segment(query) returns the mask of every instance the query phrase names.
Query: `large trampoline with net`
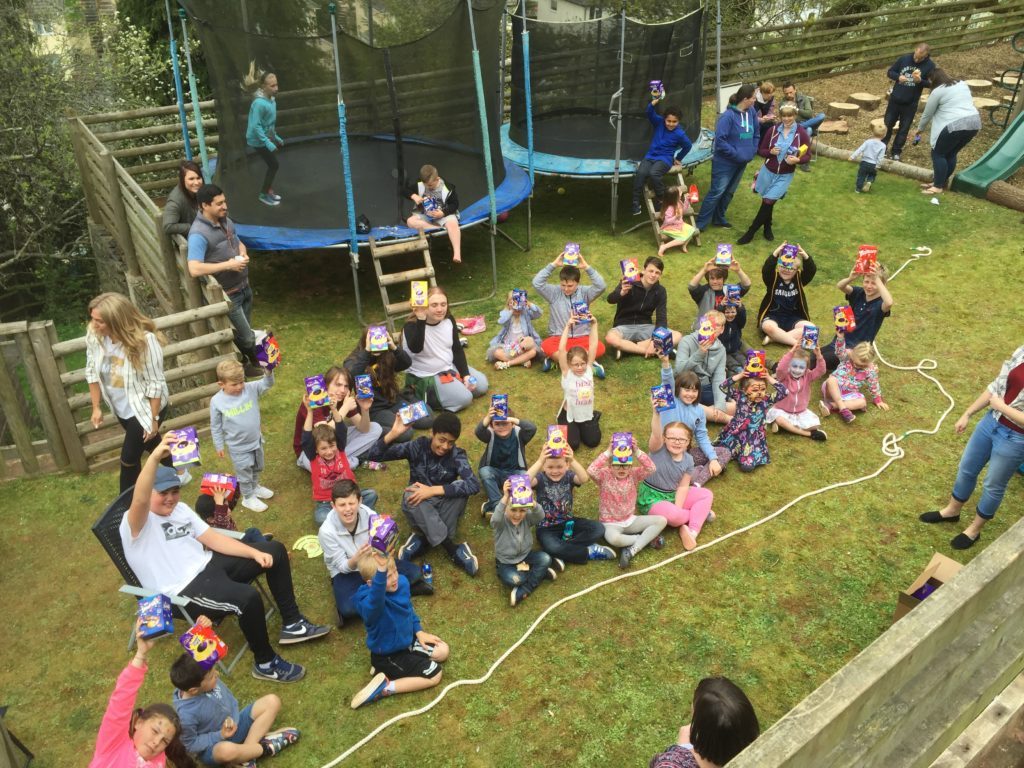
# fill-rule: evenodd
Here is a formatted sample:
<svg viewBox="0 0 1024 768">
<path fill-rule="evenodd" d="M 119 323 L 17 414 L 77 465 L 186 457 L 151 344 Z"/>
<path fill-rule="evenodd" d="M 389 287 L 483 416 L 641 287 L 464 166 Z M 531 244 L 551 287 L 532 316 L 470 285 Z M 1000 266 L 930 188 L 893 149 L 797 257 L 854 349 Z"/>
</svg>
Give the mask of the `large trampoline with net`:
<svg viewBox="0 0 1024 768">
<path fill-rule="evenodd" d="M 612 179 L 612 224 L 614 229 L 618 177 L 632 175 L 650 144 L 651 126 L 644 112 L 650 99 L 649 82 L 656 79 L 664 82 L 669 93 L 664 103 L 681 108 L 681 124 L 694 145 L 689 154 L 677 160 L 685 169 L 711 158 L 713 133 L 700 127 L 704 44 L 704 12 L 701 6 L 674 21 L 656 24 L 639 22 L 626 16 L 624 8 L 619 14 L 574 22 L 547 22 L 525 17 L 522 5 L 512 16 L 511 99 L 510 121 L 501 128 L 501 145 L 505 157 L 534 174 L 579 178 Z"/>
<path fill-rule="evenodd" d="M 457 3 L 448 17 L 417 40 L 387 47 L 373 47 L 347 31 L 336 19 L 334 6 L 310 0 L 180 0 L 200 38 L 216 103 L 217 155 L 206 171 L 225 190 L 230 214 L 245 242 L 261 249 L 301 249 L 343 245 L 352 250 L 357 265 L 359 243 L 375 239 L 408 237 L 417 234 L 403 224 L 413 206 L 406 193 L 424 164 L 435 165 L 444 179 L 458 187 L 462 228 L 491 220 L 526 199 L 531 191 L 528 174 L 502 156 L 494 119 L 498 113 L 498 47 L 504 8 L 500 0 L 477 0 Z M 251 97 L 241 86 L 251 65 L 278 75 L 277 130 L 286 143 L 277 156 L 280 167 L 272 187 L 283 200 L 272 208 L 258 200 L 266 163 L 245 141 Z"/>
</svg>

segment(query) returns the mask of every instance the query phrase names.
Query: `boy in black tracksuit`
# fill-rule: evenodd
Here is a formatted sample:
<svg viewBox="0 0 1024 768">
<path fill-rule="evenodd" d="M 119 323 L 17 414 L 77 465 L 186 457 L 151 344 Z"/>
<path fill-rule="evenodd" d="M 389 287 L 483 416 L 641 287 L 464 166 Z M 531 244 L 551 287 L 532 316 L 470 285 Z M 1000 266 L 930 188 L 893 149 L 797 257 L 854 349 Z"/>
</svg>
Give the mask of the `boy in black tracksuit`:
<svg viewBox="0 0 1024 768">
<path fill-rule="evenodd" d="M 654 353 L 651 335 L 656 327 L 668 327 L 667 314 L 667 291 L 660 282 L 664 267 L 663 261 L 655 255 L 646 259 L 639 279 L 633 282 L 623 279 L 607 298 L 608 302 L 617 306 L 612 328 L 607 332 L 605 340 L 608 345 L 616 349 L 616 360 L 624 352 L 649 356 Z M 673 344 L 678 344 L 682 334 L 672 331 Z"/>
<path fill-rule="evenodd" d="M 929 46 L 925 43 L 919 43 L 913 53 L 902 56 L 889 68 L 887 76 L 895 83 L 890 94 L 884 118 L 884 123 L 887 129 L 883 142 L 888 146 L 895 124 L 900 123 L 890 151 L 893 160 L 899 160 L 916 113 L 919 101 L 925 87 L 930 87 L 930 75 L 936 67 L 935 62 L 929 57 Z"/>
</svg>

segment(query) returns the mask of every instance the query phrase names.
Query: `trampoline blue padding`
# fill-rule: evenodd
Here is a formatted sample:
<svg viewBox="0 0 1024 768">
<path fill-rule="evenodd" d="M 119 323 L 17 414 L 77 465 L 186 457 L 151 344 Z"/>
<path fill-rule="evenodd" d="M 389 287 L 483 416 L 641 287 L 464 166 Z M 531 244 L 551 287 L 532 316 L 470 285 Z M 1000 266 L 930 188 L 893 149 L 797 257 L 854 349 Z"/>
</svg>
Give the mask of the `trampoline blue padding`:
<svg viewBox="0 0 1024 768">
<path fill-rule="evenodd" d="M 612 178 L 615 173 L 615 158 L 586 158 L 563 156 L 534 151 L 533 162 L 535 172 L 544 175 L 586 178 Z M 685 167 L 692 167 L 710 159 L 713 151 L 714 132 L 708 129 L 701 129 L 701 135 L 688 154 L 678 162 Z M 528 150 L 512 140 L 509 135 L 510 123 L 504 123 L 501 129 L 501 146 L 506 162 L 510 160 L 518 166 L 526 169 L 529 164 Z M 622 158 L 619 163 L 619 176 L 629 176 L 635 173 L 638 161 Z"/>
</svg>

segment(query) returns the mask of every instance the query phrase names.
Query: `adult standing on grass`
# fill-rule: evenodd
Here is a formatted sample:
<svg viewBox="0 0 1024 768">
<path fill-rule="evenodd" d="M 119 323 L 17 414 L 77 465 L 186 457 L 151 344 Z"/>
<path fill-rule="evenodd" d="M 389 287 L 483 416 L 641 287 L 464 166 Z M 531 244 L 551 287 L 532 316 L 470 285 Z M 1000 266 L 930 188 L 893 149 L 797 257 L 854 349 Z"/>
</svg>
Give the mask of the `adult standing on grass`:
<svg viewBox="0 0 1024 768">
<path fill-rule="evenodd" d="M 263 376 L 263 370 L 258 364 L 255 351 L 255 335 L 251 327 L 253 296 L 248 277 L 249 256 L 245 245 L 237 236 L 234 223 L 227 216 L 228 207 L 223 190 L 215 184 L 205 184 L 196 192 L 200 210 L 189 231 L 187 262 L 190 276 L 194 278 L 211 275 L 215 277 L 232 304 L 228 317 L 234 329 L 234 343 L 243 356 L 246 378 Z"/>
<path fill-rule="evenodd" d="M 896 124 L 899 124 L 891 149 L 891 158 L 895 161 L 899 161 L 924 88 L 930 86 L 930 77 L 936 66 L 929 56 L 929 44 L 922 42 L 917 44 L 913 52 L 899 57 L 889 69 L 887 75 L 890 80 L 894 81 L 883 120 L 887 130 L 883 142 L 888 146 Z"/>
<path fill-rule="evenodd" d="M 199 207 L 196 195 L 204 182 L 200 166 L 192 160 L 183 160 L 179 165 L 179 181 L 167 197 L 162 214 L 162 227 L 168 236 L 179 235 L 187 238 L 192 224 L 198 213 Z"/>
<path fill-rule="evenodd" d="M 971 92 L 966 82 L 954 79 L 939 67 L 931 73 L 932 90 L 917 128 L 917 137 L 931 123 L 930 137 L 933 178 L 931 185 L 925 185 L 921 193 L 932 195 L 942 194 L 956 167 L 958 154 L 977 134 L 981 127 L 981 116 L 974 104 Z"/>
<path fill-rule="evenodd" d="M 117 293 L 102 293 L 88 304 L 89 320 L 86 335 L 86 360 L 85 375 L 92 403 L 91 423 L 96 430 L 102 425 L 101 399 L 117 418 L 125 433 L 120 459 L 120 492 L 134 485 L 141 470 L 141 461 L 144 451 L 152 452 L 160 443 L 159 426 L 165 415 L 169 397 L 168 387 L 164 376 L 162 344 L 166 341 L 152 320 L 139 312 L 127 297 Z M 168 456 L 165 462 L 169 468 L 171 462 Z"/>
<path fill-rule="evenodd" d="M 766 126 L 757 153 L 767 159 L 758 171 L 753 190 L 761 197 L 761 205 L 747 231 L 737 240 L 737 244 L 749 244 L 758 231 L 763 227 L 764 238 L 769 241 L 774 240 L 772 225 L 775 206 L 785 195 L 794 177 L 794 171 L 798 164 L 807 164 L 810 160 L 810 137 L 806 130 L 796 123 L 797 110 L 796 105 L 786 102 L 779 109 L 780 122 L 774 125 Z"/>
<path fill-rule="evenodd" d="M 1003 364 L 999 374 L 957 420 L 953 429 L 959 434 L 964 433 L 971 415 L 986 410 L 985 414 L 976 426 L 963 452 L 950 498 L 945 508 L 920 514 L 920 520 L 926 523 L 959 522 L 961 511 L 975 489 L 981 471 L 988 464 L 988 469 L 974 519 L 966 529 L 951 540 L 951 547 L 960 550 L 968 549 L 977 542 L 985 524 L 993 518 L 1000 505 L 1008 483 L 1024 460 L 1024 346 L 1020 346 Z"/>
<path fill-rule="evenodd" d="M 728 106 L 719 117 L 716 126 L 710 185 L 696 220 L 696 229 L 703 231 L 710 224 L 728 228 L 732 226 L 726 219 L 726 212 L 747 165 L 756 153 L 760 137 L 760 125 L 754 104 L 755 98 L 755 85 L 744 83 L 729 99 Z"/>
</svg>

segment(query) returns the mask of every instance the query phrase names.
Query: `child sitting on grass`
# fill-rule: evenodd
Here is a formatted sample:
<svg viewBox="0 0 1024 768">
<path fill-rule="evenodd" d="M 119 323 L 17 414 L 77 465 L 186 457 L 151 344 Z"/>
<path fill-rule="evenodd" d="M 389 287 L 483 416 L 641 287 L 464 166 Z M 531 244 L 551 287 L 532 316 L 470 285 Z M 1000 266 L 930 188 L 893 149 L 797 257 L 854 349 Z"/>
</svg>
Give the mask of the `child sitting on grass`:
<svg viewBox="0 0 1024 768">
<path fill-rule="evenodd" d="M 509 408 L 506 420 L 494 420 L 495 412 L 492 406 L 476 428 L 475 435 L 486 447 L 479 464 L 479 477 L 488 498 L 481 506 L 481 515 L 492 513 L 502 496 L 502 486 L 510 475 L 526 473 L 528 467 L 525 454 L 525 447 L 533 438 L 537 431 L 536 425 L 527 420 L 519 420 Z"/>
<path fill-rule="evenodd" d="M 544 578 L 555 580 L 558 572 L 564 570 L 564 563 L 542 551 L 533 550 L 534 537 L 532 529 L 544 518 L 543 508 L 535 502 L 532 506 L 512 506 L 510 496 L 510 482 L 506 480 L 502 486 L 503 494 L 495 509 L 490 522 L 494 535 L 496 568 L 499 580 L 506 586 L 511 588 L 510 601 L 513 608 L 534 592 Z"/>
<path fill-rule="evenodd" d="M 314 410 L 308 407 L 308 395 L 304 393 L 302 400 L 306 413 L 300 440 L 303 452 L 309 461 L 310 467 L 313 500 L 315 504 L 313 515 L 315 525 L 319 528 L 332 510 L 332 489 L 339 480 L 356 481 L 344 450 L 346 445 L 348 429 L 343 420 L 337 420 L 332 424 L 325 422 L 312 426 Z M 372 510 L 377 506 L 378 494 L 373 489 L 366 489 L 361 492 L 361 501 Z"/>
<path fill-rule="evenodd" d="M 743 270 L 738 260 L 734 258 L 729 267 L 716 266 L 714 259 L 709 259 L 695 274 L 688 283 L 687 288 L 691 298 L 697 306 L 697 313 L 692 329 L 696 330 L 700 319 L 710 311 L 720 309 L 720 305 L 724 296 L 724 287 L 730 271 L 737 273 L 741 297 L 746 295 L 749 291 L 752 283 L 749 277 Z M 707 283 L 702 284 L 703 279 Z"/>
<path fill-rule="evenodd" d="M 233 495 L 229 503 L 227 499 L 230 488 L 224 486 L 214 485 L 212 489 L 212 495 L 202 493 L 197 497 L 194 510 L 199 517 L 211 527 L 232 531 L 238 531 L 237 525 L 231 514 L 238 501 L 238 492 Z M 273 539 L 273 534 L 264 535 L 259 528 L 251 527 L 246 529 L 241 539 L 245 543 L 251 543 L 255 541 L 269 541 Z"/>
<path fill-rule="evenodd" d="M 768 373 L 763 378 L 748 376 L 742 372 L 722 383 L 721 390 L 736 399 L 737 405 L 736 413 L 720 434 L 717 444 L 729 448 L 741 471 L 748 472 L 770 462 L 765 429 L 765 421 L 768 409 L 788 394 L 787 388 Z M 773 396 L 768 395 L 768 384 L 774 385 L 776 392 Z"/>
<path fill-rule="evenodd" d="M 359 616 L 355 606 L 355 594 L 364 582 L 358 570 L 359 560 L 370 551 L 369 538 L 370 517 L 375 511 L 362 502 L 358 483 L 347 478 L 336 482 L 332 489 L 332 511 L 319 528 L 318 538 L 330 578 L 338 615 L 338 626 L 343 626 L 345 620 Z M 398 570 L 409 582 L 412 594 L 418 595 L 433 594 L 433 588 L 423 581 L 420 568 L 412 562 L 398 561 Z"/>
<path fill-rule="evenodd" d="M 685 424 L 678 421 L 671 421 L 663 427 L 656 413 L 649 442 L 655 472 L 645 479 L 638 491 L 638 503 L 641 514 L 653 514 L 666 519 L 667 524 L 678 527 L 681 541 L 686 551 L 696 548 L 696 538 L 703 526 L 704 522 L 716 518 L 712 509 L 713 493 L 692 483 L 694 464 L 692 457 L 687 453 L 693 438 L 693 431 Z"/>
<path fill-rule="evenodd" d="M 687 245 L 696 233 L 696 229 L 685 218 L 693 215 L 693 210 L 690 204 L 688 194 L 678 186 L 674 186 L 667 189 L 658 217 L 661 224 L 659 232 L 663 241 L 658 250 L 658 255 L 663 256 L 668 249 L 679 246 L 684 253 L 688 252 Z"/>
<path fill-rule="evenodd" d="M 542 268 L 534 277 L 532 283 L 535 290 L 549 302 L 548 335 L 542 342 L 542 351 L 545 357 L 542 371 L 549 372 L 559 345 L 561 332 L 572 316 L 574 303 L 585 303 L 589 305 L 606 290 L 606 282 L 594 266 L 589 266 L 581 253 L 579 257 L 579 266 L 563 265 L 564 251 L 551 263 Z M 585 348 L 589 345 L 586 327 L 577 325 L 572 330 L 568 347 L 580 346 Z M 604 378 L 604 368 L 596 361 L 606 353 L 603 343 L 598 342 L 597 354 L 591 356 L 595 374 L 600 378 Z M 549 285 L 547 281 L 555 269 L 559 269 L 559 286 Z M 592 283 L 588 286 L 581 286 L 581 269 L 585 271 Z"/>
<path fill-rule="evenodd" d="M 721 474 L 731 457 L 731 453 L 727 448 L 713 446 L 708 435 L 705 407 L 698 402 L 701 390 L 700 378 L 693 371 L 684 371 L 673 378 L 673 371 L 668 357 L 661 355 L 661 384 L 673 387 L 675 401 L 674 408 L 662 411 L 654 410 L 652 421 L 651 434 L 659 433 L 672 422 L 681 422 L 693 432 L 688 451 L 694 464 L 691 481 L 696 485 L 703 486 L 713 477 Z M 657 448 L 649 442 L 649 451 L 654 452 Z"/>
<path fill-rule="evenodd" d="M 274 384 L 274 371 L 267 371 L 265 376 L 254 382 L 246 382 L 243 365 L 236 360 L 225 360 L 216 365 L 216 373 L 220 390 L 210 399 L 211 436 L 218 456 L 223 458 L 225 447 L 230 455 L 239 484 L 243 507 L 254 512 L 263 512 L 268 508 L 264 500 L 273 498 L 274 492 L 258 483 L 265 463 L 259 400 Z"/>
<path fill-rule="evenodd" d="M 356 591 L 355 606 L 364 622 L 367 633 L 367 646 L 370 650 L 372 679 L 350 700 L 353 709 L 391 695 L 422 690 L 438 685 L 442 678 L 442 664 L 449 656 L 449 646 L 437 636 L 424 631 L 420 621 L 411 604 L 409 583 L 405 576 L 399 574 L 392 553 L 385 554 L 372 547 L 359 560 L 359 574 L 366 582 Z"/>
<path fill-rule="evenodd" d="M 741 301 L 734 299 L 722 299 L 719 308 L 725 319 L 724 330 L 719 338 L 726 352 L 726 369 L 728 374 L 732 375 L 743 369 L 746 363 L 746 352 L 752 348 L 742 339 L 742 332 L 746 323 L 746 310 Z"/>
<path fill-rule="evenodd" d="M 787 432 L 811 438 L 816 441 L 827 441 L 827 434 L 820 428 L 820 421 L 817 415 L 808 408 L 812 383 L 826 374 L 826 364 L 819 347 L 814 349 L 815 366 L 808 371 L 812 353 L 798 344 L 788 351 L 779 362 L 777 369 L 778 378 L 788 390 L 787 395 L 778 401 L 766 414 L 766 423 L 770 425 L 773 432 L 777 432 L 780 427 Z"/>
<path fill-rule="evenodd" d="M 611 462 L 615 445 L 614 437 L 608 448 L 599 455 L 587 469 L 587 474 L 600 488 L 599 510 L 600 520 L 605 529 L 604 538 L 611 545 L 620 547 L 618 567 L 625 569 L 638 552 L 650 544 L 657 550 L 665 544 L 660 535 L 667 522 L 665 518 L 655 515 L 636 516 L 638 486 L 656 470 L 651 458 L 641 450 L 633 438 L 632 445 L 632 455 L 628 464 Z"/>
<path fill-rule="evenodd" d="M 589 348 L 574 346 L 566 350 L 571 327 L 582 324 L 571 318 L 565 324 L 557 352 L 557 358 L 561 372 L 561 385 L 563 393 L 563 401 L 557 416 L 557 423 L 567 425 L 569 445 L 576 451 L 581 443 L 593 449 L 601 441 L 600 412 L 595 410 L 594 378 L 595 374 L 590 362 L 594 360 L 599 345 L 596 319 L 590 317 Z"/>
<path fill-rule="evenodd" d="M 301 735 L 297 728 L 272 729 L 282 703 L 276 694 L 266 694 L 241 710 L 235 697 L 219 676 L 217 668 L 204 669 L 187 653 L 182 653 L 170 668 L 170 679 L 175 688 L 173 703 L 182 724 L 182 740 L 189 752 L 195 754 L 204 765 L 233 765 L 252 766 L 257 759 L 278 754 L 286 747 L 296 743 Z M 213 626 L 207 617 L 201 615 L 196 623 L 202 626 Z"/>
<path fill-rule="evenodd" d="M 584 564 L 591 560 L 609 560 L 615 558 L 615 552 L 609 547 L 597 543 L 604 535 L 604 526 L 598 521 L 573 516 L 574 490 L 588 480 L 587 472 L 574 457 L 574 452 L 570 446 L 565 447 L 561 456 L 553 456 L 549 447 L 545 444 L 539 457 L 527 472 L 532 478 L 536 498 L 544 512 L 544 518 L 537 526 L 537 538 L 543 550 L 557 560 L 577 564 Z"/>
<path fill-rule="evenodd" d="M 530 369 L 533 360 L 541 351 L 541 338 L 531 323 L 542 315 L 542 311 L 534 302 L 528 302 L 525 309 L 517 308 L 513 300 L 513 292 L 509 291 L 505 307 L 499 314 L 498 323 L 502 329 L 491 340 L 485 355 L 487 361 L 493 363 L 495 370 L 503 370 L 518 365 Z"/>
<path fill-rule="evenodd" d="M 838 328 L 835 343 L 835 351 L 841 361 L 837 369 L 821 386 L 822 398 L 820 405 L 822 413 L 826 417 L 837 411 L 845 423 L 852 423 L 856 418 L 852 410 L 867 410 L 867 401 L 862 393 L 865 386 L 870 393 L 873 403 L 883 411 L 889 411 L 889 405 L 883 401 L 877 369 L 870 342 L 861 342 L 848 351 L 845 345 L 845 334 Z"/>
</svg>

